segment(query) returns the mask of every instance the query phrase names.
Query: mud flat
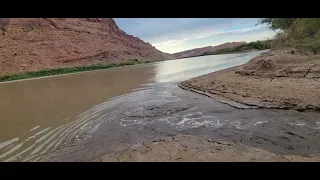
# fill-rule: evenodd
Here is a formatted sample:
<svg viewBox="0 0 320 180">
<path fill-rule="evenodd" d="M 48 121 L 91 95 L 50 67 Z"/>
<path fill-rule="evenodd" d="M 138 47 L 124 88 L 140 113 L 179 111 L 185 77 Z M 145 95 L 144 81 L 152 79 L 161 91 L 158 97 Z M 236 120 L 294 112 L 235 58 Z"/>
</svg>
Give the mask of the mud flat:
<svg viewBox="0 0 320 180">
<path fill-rule="evenodd" d="M 150 161 L 161 162 L 165 161 L 176 162 L 191 162 L 195 161 L 200 162 L 244 162 L 248 161 L 253 162 L 278 162 L 299 161 L 303 162 L 310 161 L 320 161 L 320 156 L 305 156 L 305 157 L 294 155 L 277 155 L 263 149 L 251 147 L 241 144 L 236 144 L 221 140 L 214 139 L 212 138 L 206 139 L 190 135 L 176 135 L 170 137 L 157 139 L 147 144 L 141 144 L 139 143 L 135 144 L 126 150 L 120 153 L 108 153 L 96 159 L 95 161 L 102 162 L 143 162 Z"/>
<path fill-rule="evenodd" d="M 208 74 L 185 81 L 181 82 L 179 85 L 181 88 L 186 89 L 209 96 L 216 96 L 222 98 L 221 102 L 229 103 L 228 100 L 243 104 L 251 108 L 264 108 L 287 109 L 292 109 L 301 111 L 310 110 L 320 111 L 320 55 L 304 55 L 297 53 L 295 49 L 289 49 L 287 50 L 276 50 L 264 53 L 254 58 L 247 63 L 243 65 Z"/>
</svg>

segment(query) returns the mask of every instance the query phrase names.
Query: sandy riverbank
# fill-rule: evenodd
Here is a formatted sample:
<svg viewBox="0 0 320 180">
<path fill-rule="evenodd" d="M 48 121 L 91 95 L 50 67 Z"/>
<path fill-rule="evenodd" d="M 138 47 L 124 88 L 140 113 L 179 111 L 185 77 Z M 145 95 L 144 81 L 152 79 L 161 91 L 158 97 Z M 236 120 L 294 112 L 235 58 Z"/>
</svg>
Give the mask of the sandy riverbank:
<svg viewBox="0 0 320 180">
<path fill-rule="evenodd" d="M 252 108 L 277 108 L 303 110 L 320 110 L 320 55 L 304 55 L 297 52 L 293 49 L 288 50 L 277 50 L 264 53 L 251 60 L 246 64 L 239 66 L 212 73 L 188 80 L 180 83 L 180 87 L 218 98 L 230 100 L 247 105 Z"/>
<path fill-rule="evenodd" d="M 271 162 L 308 161 L 312 161 L 316 162 L 320 161 L 320 156 L 308 156 L 304 157 L 295 155 L 277 155 L 263 149 L 251 147 L 240 144 L 235 144 L 221 140 L 211 139 L 205 139 L 200 137 L 189 135 L 176 135 L 170 137 L 158 139 L 146 144 L 142 143 L 135 144 L 126 150 L 121 152 L 114 153 L 116 152 L 107 153 L 94 161 L 101 162 L 176 162 Z"/>
</svg>

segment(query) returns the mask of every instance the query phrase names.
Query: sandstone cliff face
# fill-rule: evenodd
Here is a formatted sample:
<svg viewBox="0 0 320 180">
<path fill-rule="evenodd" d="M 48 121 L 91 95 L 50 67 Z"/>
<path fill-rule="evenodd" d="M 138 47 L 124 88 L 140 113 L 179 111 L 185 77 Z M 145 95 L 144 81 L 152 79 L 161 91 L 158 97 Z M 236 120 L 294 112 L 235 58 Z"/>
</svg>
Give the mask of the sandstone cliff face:
<svg viewBox="0 0 320 180">
<path fill-rule="evenodd" d="M 230 42 L 222 44 L 215 46 L 210 46 L 199 48 L 197 48 L 180 52 L 172 54 L 175 58 L 184 58 L 189 57 L 202 55 L 204 53 L 210 52 L 214 52 L 221 49 L 232 48 L 242 45 L 246 44 L 246 42 Z"/>
<path fill-rule="evenodd" d="M 10 18 L 0 18 L 0 75 L 16 73 L 62 67 L 68 67 L 101 63 L 116 62 L 130 59 L 149 60 L 164 60 L 173 58 L 170 54 L 164 53 L 158 50 L 151 45 L 137 38 L 127 34 L 118 27 L 112 18 Z"/>
</svg>

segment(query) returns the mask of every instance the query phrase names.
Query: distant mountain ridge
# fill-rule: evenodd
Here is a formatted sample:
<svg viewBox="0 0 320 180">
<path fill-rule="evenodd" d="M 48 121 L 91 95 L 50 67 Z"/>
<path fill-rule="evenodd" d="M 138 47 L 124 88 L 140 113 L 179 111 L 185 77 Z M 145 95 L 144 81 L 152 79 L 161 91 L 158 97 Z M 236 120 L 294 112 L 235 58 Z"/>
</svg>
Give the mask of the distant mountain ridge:
<svg viewBox="0 0 320 180">
<path fill-rule="evenodd" d="M 174 53 L 171 55 L 174 56 L 176 58 L 183 58 L 197 56 L 203 55 L 204 53 L 213 52 L 218 51 L 216 50 L 231 48 L 237 47 L 248 43 L 245 42 L 243 41 L 240 42 L 230 42 L 222 44 L 215 46 L 208 46 L 200 48 L 197 48 L 180 52 Z"/>
</svg>

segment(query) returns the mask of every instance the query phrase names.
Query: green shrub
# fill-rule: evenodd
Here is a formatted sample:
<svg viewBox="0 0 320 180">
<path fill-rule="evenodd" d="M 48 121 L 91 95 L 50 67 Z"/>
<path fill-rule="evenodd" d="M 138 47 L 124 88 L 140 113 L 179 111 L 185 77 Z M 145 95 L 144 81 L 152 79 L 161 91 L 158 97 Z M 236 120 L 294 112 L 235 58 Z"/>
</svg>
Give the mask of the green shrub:
<svg viewBox="0 0 320 180">
<path fill-rule="evenodd" d="M 4 76 L 0 76 L 0 82 L 17 80 L 21 79 L 25 79 L 39 77 L 57 75 L 62 74 L 73 73 L 77 72 L 88 71 L 104 69 L 116 67 L 126 66 L 140 64 L 141 62 L 137 59 L 132 59 L 130 60 L 118 63 L 101 64 L 97 64 L 86 66 L 82 66 L 67 68 L 60 68 L 54 69 L 42 70 L 34 72 L 26 72 L 21 74 L 17 74 Z"/>
<path fill-rule="evenodd" d="M 273 48 L 293 47 L 305 51 L 311 51 L 316 54 L 319 53 L 320 47 L 320 18 L 265 18 L 260 20 L 260 24 L 267 24 L 268 27 L 273 30 L 279 30 L 272 45 Z"/>
<path fill-rule="evenodd" d="M 214 52 L 209 52 L 202 54 L 205 55 L 215 55 L 220 54 L 237 53 L 244 52 L 250 50 L 262 50 L 269 49 L 271 48 L 271 44 L 272 40 L 263 40 L 265 41 L 260 41 L 252 42 L 242 45 L 232 48 L 221 49 Z"/>
</svg>

